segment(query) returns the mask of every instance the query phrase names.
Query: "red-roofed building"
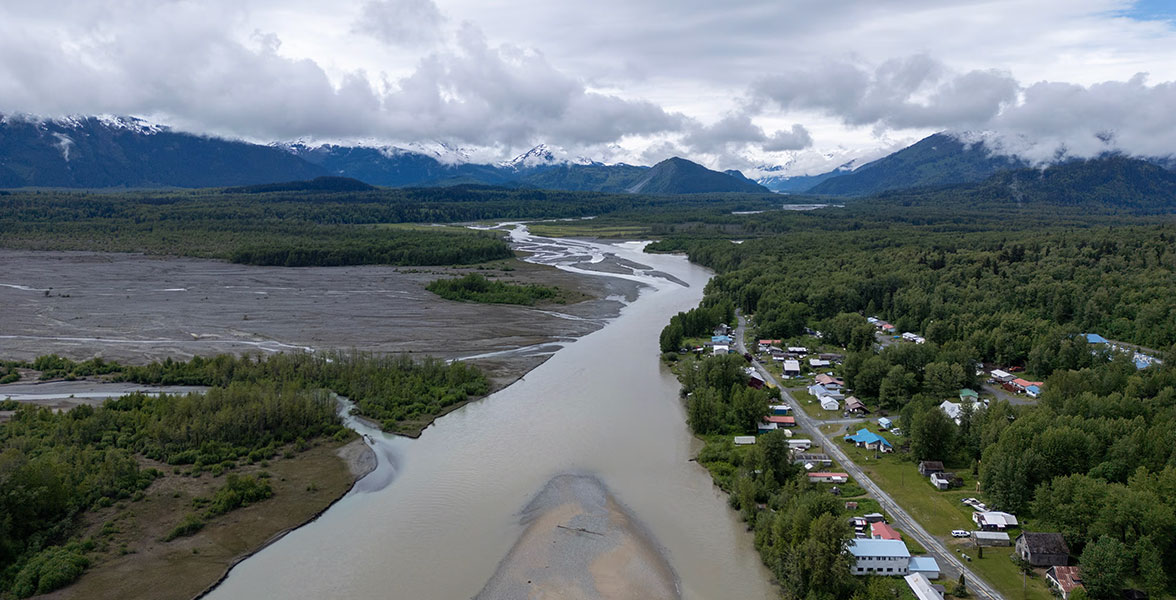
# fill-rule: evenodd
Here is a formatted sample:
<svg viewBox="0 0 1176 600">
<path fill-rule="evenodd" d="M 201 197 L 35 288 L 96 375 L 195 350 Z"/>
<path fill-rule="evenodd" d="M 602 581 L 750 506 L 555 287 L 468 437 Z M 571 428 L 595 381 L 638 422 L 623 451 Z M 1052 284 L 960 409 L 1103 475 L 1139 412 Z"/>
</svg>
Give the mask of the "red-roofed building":
<svg viewBox="0 0 1176 600">
<path fill-rule="evenodd" d="M 1011 383 L 1019 389 L 1023 391 L 1032 386 L 1042 387 L 1045 384 L 1042 382 L 1034 382 L 1026 380 L 1022 378 L 1014 378 Z"/>
<path fill-rule="evenodd" d="M 1046 573 L 1046 578 L 1049 583 L 1059 590 L 1063 600 L 1067 600 L 1070 594 L 1073 590 L 1084 586 L 1081 579 L 1080 568 L 1075 566 L 1053 566 L 1048 569 Z"/>
<path fill-rule="evenodd" d="M 881 522 L 871 523 L 871 537 L 874 539 L 897 540 L 902 540 L 901 535 L 888 524 Z"/>
<path fill-rule="evenodd" d="M 824 472 L 813 472 L 807 474 L 810 482 L 846 483 L 848 480 L 848 473 Z"/>
<path fill-rule="evenodd" d="M 768 423 L 775 423 L 779 426 L 786 427 L 793 427 L 797 424 L 795 418 L 791 416 L 784 416 L 772 415 L 765 418 Z"/>
</svg>

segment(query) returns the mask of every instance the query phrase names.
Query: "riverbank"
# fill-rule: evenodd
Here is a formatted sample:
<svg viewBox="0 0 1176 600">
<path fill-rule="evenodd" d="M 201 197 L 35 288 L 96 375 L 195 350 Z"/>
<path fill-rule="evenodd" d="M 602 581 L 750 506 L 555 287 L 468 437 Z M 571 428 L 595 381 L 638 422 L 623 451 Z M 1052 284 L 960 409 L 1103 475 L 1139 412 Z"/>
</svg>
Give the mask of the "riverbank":
<svg viewBox="0 0 1176 600">
<path fill-rule="evenodd" d="M 346 442 L 322 440 L 303 452 L 234 470 L 241 475 L 269 472 L 274 497 L 215 518 L 194 535 L 167 542 L 160 541 L 191 509 L 193 497 L 207 497 L 225 481 L 206 473 L 197 478 L 174 474 L 166 465 L 143 460 L 166 473 L 146 490 L 143 499 L 123 502 L 89 513 L 85 516 L 85 535 L 98 541 L 97 550 L 89 555 L 94 564 L 75 584 L 38 598 L 58 600 L 187 600 L 204 594 L 226 576 L 231 567 L 282 538 L 285 534 L 315 519 L 346 494 L 355 483 L 377 466 L 374 454 L 358 437 Z"/>
</svg>

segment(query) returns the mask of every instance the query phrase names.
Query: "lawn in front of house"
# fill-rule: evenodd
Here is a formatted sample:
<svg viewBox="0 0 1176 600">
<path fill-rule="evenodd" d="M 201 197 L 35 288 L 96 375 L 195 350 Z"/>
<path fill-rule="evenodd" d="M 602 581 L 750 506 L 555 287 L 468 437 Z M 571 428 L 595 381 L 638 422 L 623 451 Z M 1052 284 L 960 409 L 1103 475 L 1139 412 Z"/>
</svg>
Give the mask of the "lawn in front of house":
<svg viewBox="0 0 1176 600">
<path fill-rule="evenodd" d="M 997 590 L 1007 600 L 1052 600 L 1053 596 L 1040 572 L 1035 572 L 1024 579 L 1024 586 L 1021 572 L 1009 558 L 1015 549 L 1011 547 L 985 547 L 981 559 L 975 548 L 962 551 L 973 560 L 964 563 L 972 569 L 986 582 Z"/>
<path fill-rule="evenodd" d="M 816 420 L 829 420 L 842 418 L 842 413 L 839 411 L 831 411 L 823 409 L 815 397 L 804 389 L 800 388 L 789 388 L 788 392 L 796 401 L 799 410 L 803 410 L 810 417 Z"/>
</svg>

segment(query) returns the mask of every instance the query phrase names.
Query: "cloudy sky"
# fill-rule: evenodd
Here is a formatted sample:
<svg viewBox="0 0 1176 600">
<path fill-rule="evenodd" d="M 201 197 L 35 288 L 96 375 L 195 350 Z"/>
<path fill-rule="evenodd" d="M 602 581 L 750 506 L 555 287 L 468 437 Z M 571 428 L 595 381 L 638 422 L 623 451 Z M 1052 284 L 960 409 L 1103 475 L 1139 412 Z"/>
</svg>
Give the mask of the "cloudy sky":
<svg viewBox="0 0 1176 600">
<path fill-rule="evenodd" d="M 1042 160 L 1060 152 L 1082 156 L 1113 149 L 1141 155 L 1168 155 L 1176 151 L 1176 14 L 1171 0 L 646 0 L 334 0 L 4 0 L 0 5 L 0 113 L 136 115 L 191 131 L 265 142 L 294 139 L 375 143 L 441 142 L 469 149 L 480 160 L 508 158 L 542 142 L 594 159 L 646 164 L 676 154 L 716 167 L 752 170 L 757 165 L 784 165 L 790 173 L 820 172 L 852 158 L 872 158 L 939 130 L 964 131 L 1008 152 Z"/>
</svg>

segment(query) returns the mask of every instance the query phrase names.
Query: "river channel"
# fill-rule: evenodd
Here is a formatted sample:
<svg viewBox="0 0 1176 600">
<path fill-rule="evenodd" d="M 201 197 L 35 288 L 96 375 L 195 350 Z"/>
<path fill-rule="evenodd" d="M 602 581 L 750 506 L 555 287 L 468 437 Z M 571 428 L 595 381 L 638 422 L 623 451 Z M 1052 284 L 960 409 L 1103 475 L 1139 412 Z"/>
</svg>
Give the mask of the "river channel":
<svg viewBox="0 0 1176 600">
<path fill-rule="evenodd" d="M 677 381 L 658 361 L 657 335 L 671 314 L 697 306 L 710 273 L 679 256 L 643 254 L 641 242 L 612 244 L 533 237 L 520 225 L 511 234 L 517 248 L 532 252 L 532 260 L 593 276 L 623 277 L 645 283 L 640 295 L 606 326 L 560 348 L 550 359 L 507 388 L 440 418 L 418 440 L 389 436 L 353 423 L 370 438 L 381 464 L 321 517 L 239 564 L 209 597 L 221 600 L 252 598 L 311 599 L 464 599 L 478 594 L 523 532 L 519 511 L 556 475 L 570 473 L 595 476 L 642 523 L 675 572 L 683 599 L 739 598 L 743 600 L 774 597 L 767 572 L 753 548 L 751 537 L 703 468 L 690 461 L 701 445 L 688 433 Z"/>
</svg>

